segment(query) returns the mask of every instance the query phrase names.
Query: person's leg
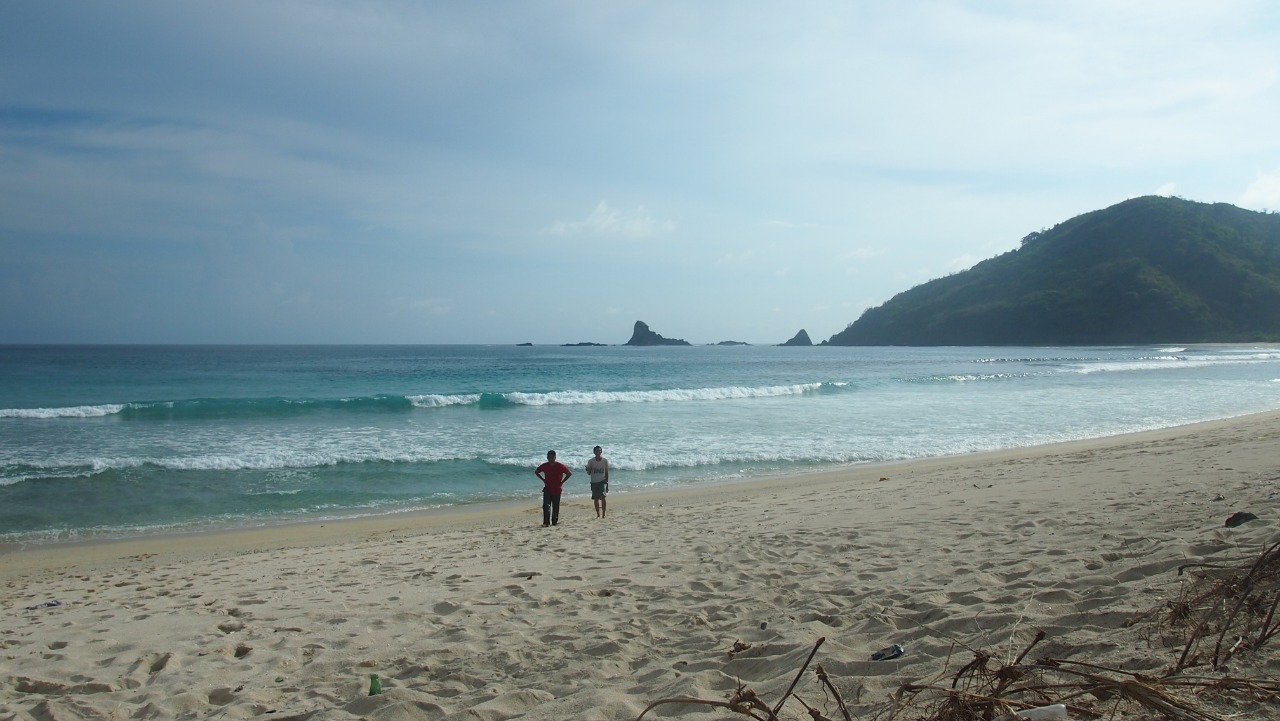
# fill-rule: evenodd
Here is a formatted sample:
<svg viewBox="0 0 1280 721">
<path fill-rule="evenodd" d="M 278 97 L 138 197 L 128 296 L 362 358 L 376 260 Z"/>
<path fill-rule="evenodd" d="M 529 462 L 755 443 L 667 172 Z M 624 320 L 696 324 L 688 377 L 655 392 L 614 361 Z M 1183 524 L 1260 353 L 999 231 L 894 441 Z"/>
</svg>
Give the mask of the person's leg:
<svg viewBox="0 0 1280 721">
<path fill-rule="evenodd" d="M 607 497 L 602 496 L 600 503 L 600 517 L 603 518 L 605 517 L 607 508 Z"/>
<path fill-rule="evenodd" d="M 551 522 L 552 495 L 549 492 L 543 491 L 543 526 L 548 526 Z"/>
<path fill-rule="evenodd" d="M 560 507 L 560 496 L 557 495 L 552 497 L 551 502 L 551 525 L 558 525 L 558 519 Z"/>
</svg>

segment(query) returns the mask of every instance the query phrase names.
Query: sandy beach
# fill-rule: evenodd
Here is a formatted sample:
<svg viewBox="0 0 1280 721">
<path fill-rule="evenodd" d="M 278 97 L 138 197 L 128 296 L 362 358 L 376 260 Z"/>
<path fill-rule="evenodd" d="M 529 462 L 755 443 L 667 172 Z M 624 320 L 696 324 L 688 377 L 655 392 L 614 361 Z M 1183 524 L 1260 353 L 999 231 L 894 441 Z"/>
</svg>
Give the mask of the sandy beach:
<svg viewBox="0 0 1280 721">
<path fill-rule="evenodd" d="M 1280 413 L 1085 442 L 887 465 L 659 494 L 621 493 L 626 474 L 614 478 L 608 519 L 596 520 L 580 474 L 570 481 L 559 528 L 542 528 L 533 475 L 528 503 L 190 536 L 6 549 L 0 557 L 0 719 L 634 719 L 654 700 L 679 696 L 723 700 L 743 684 L 771 702 L 781 699 L 821 637 L 826 639 L 815 656 L 856 719 L 883 714 L 891 696 L 903 683 L 927 683 L 954 673 L 980 649 L 1009 661 L 1043 629 L 1035 656 L 1067 657 L 1153 675 L 1174 664 L 1181 650 L 1126 622 L 1177 597 L 1183 563 L 1247 564 L 1280 538 Z M 1232 675 L 1280 677 L 1280 639 L 1232 661 Z M 833 699 L 809 671 L 794 692 L 830 718 L 841 718 Z M 692 704 L 663 704 L 645 718 L 731 718 L 730 711 Z M 1274 718 L 1280 707 L 1244 699 L 1237 718 Z M 904 649 L 898 658 L 873 662 L 872 653 L 897 643 Z M 1240 510 L 1258 517 L 1233 529 L 1223 521 Z M 811 718 L 794 698 L 779 717 Z M 371 674 L 378 674 L 382 693 L 368 696 Z"/>
</svg>

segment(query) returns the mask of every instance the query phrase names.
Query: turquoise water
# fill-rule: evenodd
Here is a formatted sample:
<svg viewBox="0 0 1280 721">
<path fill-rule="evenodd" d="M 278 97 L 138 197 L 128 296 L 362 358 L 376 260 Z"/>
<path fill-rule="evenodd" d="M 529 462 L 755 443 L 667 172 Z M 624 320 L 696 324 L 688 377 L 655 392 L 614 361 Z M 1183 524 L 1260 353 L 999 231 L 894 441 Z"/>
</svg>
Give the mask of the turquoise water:
<svg viewBox="0 0 1280 721">
<path fill-rule="evenodd" d="M 611 492 L 721 482 L 845 466 L 1106 436 L 1280 408 L 1280 348 L 1270 346 L 1059 348 L 913 348 L 372 346 L 292 347 L 0 346 L 0 541 L 122 536 L 159 531 L 379 513 L 536 496 L 541 484 L 531 472 L 551 448 L 577 470 L 600 443 L 613 466 Z M 569 494 L 586 496 L 586 484 L 570 482 Z"/>
</svg>

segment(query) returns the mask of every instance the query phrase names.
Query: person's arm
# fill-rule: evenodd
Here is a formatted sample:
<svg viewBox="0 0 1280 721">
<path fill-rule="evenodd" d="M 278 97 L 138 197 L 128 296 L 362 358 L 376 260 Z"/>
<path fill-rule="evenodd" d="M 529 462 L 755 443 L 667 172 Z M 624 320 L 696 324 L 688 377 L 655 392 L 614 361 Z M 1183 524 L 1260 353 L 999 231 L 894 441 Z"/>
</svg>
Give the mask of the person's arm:
<svg viewBox="0 0 1280 721">
<path fill-rule="evenodd" d="M 605 469 L 604 478 L 604 483 L 608 484 L 609 480 L 609 463 L 606 458 L 604 461 L 604 471 Z"/>
<path fill-rule="evenodd" d="M 564 481 L 567 481 L 573 474 L 572 470 L 566 465 L 564 467 L 565 473 L 564 477 Z"/>
</svg>

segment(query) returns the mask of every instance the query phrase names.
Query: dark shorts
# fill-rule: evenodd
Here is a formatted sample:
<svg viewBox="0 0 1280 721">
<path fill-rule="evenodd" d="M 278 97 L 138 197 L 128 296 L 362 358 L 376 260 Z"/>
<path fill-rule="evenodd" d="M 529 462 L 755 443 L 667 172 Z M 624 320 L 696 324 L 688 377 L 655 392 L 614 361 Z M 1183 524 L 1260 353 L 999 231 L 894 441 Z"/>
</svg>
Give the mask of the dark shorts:
<svg viewBox="0 0 1280 721">
<path fill-rule="evenodd" d="M 596 483 L 590 483 L 591 497 L 594 500 L 600 500 L 604 499 L 607 491 L 607 482 Z"/>
</svg>

